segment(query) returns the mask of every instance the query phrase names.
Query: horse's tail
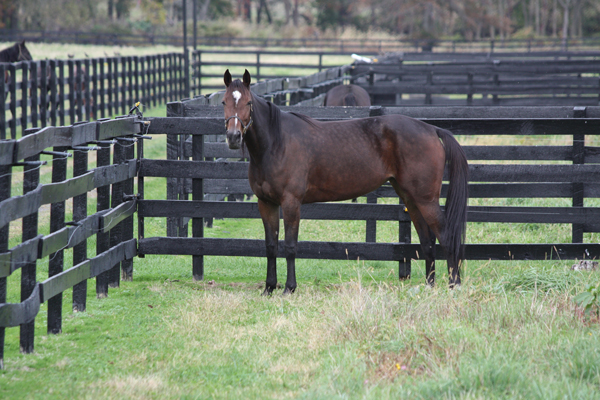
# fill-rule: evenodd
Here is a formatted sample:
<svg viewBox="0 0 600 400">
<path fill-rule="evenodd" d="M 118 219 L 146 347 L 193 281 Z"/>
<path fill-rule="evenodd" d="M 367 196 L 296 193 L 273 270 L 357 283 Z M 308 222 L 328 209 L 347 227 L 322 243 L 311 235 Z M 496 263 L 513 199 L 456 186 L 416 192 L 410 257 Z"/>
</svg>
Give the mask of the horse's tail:
<svg viewBox="0 0 600 400">
<path fill-rule="evenodd" d="M 345 106 L 356 106 L 356 99 L 354 93 L 349 93 L 344 97 L 343 104 Z"/>
<path fill-rule="evenodd" d="M 444 129 L 436 128 L 437 135 L 441 140 L 444 146 L 445 150 L 446 163 L 448 167 L 449 179 L 449 184 L 445 206 L 445 213 L 446 221 L 445 228 L 442 234 L 442 240 L 450 254 L 454 254 L 456 265 L 459 265 L 459 261 L 463 258 L 464 252 L 463 244 L 465 237 L 468 201 L 468 180 L 469 170 L 466 156 L 464 151 L 450 131 Z"/>
</svg>

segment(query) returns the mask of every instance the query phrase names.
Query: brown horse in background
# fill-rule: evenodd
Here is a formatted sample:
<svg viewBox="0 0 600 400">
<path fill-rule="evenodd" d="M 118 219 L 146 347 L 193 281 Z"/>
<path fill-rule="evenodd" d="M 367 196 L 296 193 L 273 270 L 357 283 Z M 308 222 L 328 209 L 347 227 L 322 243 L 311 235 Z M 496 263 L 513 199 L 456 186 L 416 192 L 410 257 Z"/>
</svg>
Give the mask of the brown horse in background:
<svg viewBox="0 0 600 400">
<path fill-rule="evenodd" d="M 264 294 L 271 294 L 277 285 L 276 264 L 279 231 L 280 207 L 283 213 L 285 233 L 285 255 L 287 262 L 287 277 L 284 293 L 292 293 L 296 288 L 295 263 L 301 204 L 352 199 L 370 192 L 389 181 L 406 206 L 418 233 L 426 263 L 426 278 L 429 285 L 434 285 L 435 265 L 435 242 L 437 238 L 446 252 L 450 287 L 460 284 L 459 269 L 466 222 L 468 194 L 468 165 L 464 151 L 450 132 L 400 114 L 341 121 L 318 121 L 300 114 L 281 111 L 277 106 L 253 94 L 250 89 L 251 77 L 246 69 L 243 80 L 234 80 L 228 70 L 224 73 L 224 82 L 227 88 L 223 100 L 227 141 L 230 149 L 238 149 L 244 144 L 250 156 L 249 171 L 249 183 L 258 200 L 258 205 L 265 229 L 267 264 L 267 276 Z M 449 186 L 444 212 L 440 209 L 439 198 L 445 166 L 449 172 Z"/>
<path fill-rule="evenodd" d="M 334 87 L 327 92 L 324 101 L 324 106 L 371 106 L 370 96 L 366 90 L 358 85 L 350 84 L 346 85 L 339 85 Z"/>
<path fill-rule="evenodd" d="M 0 62 L 9 63 L 24 61 L 31 61 L 32 57 L 29 51 L 25 45 L 25 40 L 18 42 L 11 46 L 0 51 Z M 6 70 L 4 75 L 5 85 L 5 100 L 9 92 L 11 79 L 10 73 Z"/>
</svg>

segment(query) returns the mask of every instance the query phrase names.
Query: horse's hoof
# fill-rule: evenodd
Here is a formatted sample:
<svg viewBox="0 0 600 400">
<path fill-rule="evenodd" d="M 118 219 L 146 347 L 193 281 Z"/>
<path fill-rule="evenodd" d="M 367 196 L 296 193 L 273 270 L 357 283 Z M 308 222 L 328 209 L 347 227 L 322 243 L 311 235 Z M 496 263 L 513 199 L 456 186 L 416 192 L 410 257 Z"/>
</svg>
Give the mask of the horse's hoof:
<svg viewBox="0 0 600 400">
<path fill-rule="evenodd" d="M 262 296 L 271 296 L 273 291 L 273 288 L 266 287 L 264 291 L 263 290 Z"/>
<path fill-rule="evenodd" d="M 290 295 L 294 293 L 295 292 L 295 288 L 290 288 L 286 287 L 283 293 L 283 295 Z"/>
</svg>

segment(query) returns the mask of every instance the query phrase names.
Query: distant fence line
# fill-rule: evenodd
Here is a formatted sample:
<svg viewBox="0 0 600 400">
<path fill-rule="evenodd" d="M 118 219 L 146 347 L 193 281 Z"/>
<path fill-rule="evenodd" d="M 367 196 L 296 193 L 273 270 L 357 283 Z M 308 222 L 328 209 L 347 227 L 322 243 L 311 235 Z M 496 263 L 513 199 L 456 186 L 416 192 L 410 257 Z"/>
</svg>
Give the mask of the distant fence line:
<svg viewBox="0 0 600 400">
<path fill-rule="evenodd" d="M 562 38 L 514 39 L 456 40 L 430 39 L 376 39 L 370 38 L 340 39 L 313 37 L 307 38 L 260 38 L 238 37 L 204 37 L 197 37 L 197 45 L 202 46 L 229 47 L 258 47 L 262 48 L 277 47 L 310 48 L 336 50 L 342 52 L 351 52 L 363 51 L 383 53 L 393 51 L 429 52 L 433 51 L 452 52 L 498 52 L 556 50 L 597 50 L 600 46 L 600 38 L 568 38 L 565 42 Z M 54 43 L 70 43 L 104 45 L 135 46 L 166 45 L 183 46 L 183 35 L 166 35 L 99 32 L 20 30 L 0 29 L 0 41 L 10 41 L 25 40 L 33 42 Z"/>
<path fill-rule="evenodd" d="M 9 79 L 0 79 L 0 92 L 5 94 L 4 107 L 0 107 L 0 139 L 16 138 L 18 128 L 22 130 L 32 126 L 39 127 L 63 125 L 121 114 L 127 114 L 131 107 L 138 101 L 147 107 L 186 97 L 185 93 L 187 77 L 185 74 L 183 54 L 175 53 L 145 56 L 109 57 L 77 60 L 55 60 L 25 61 L 17 63 L 0 63 L 0 76 L 8 75 Z"/>
<path fill-rule="evenodd" d="M 0 63 L 0 74 L 10 78 L 0 80 L 0 93 L 5 93 L 5 106 L 0 108 L 0 139 L 17 137 L 18 132 L 29 127 L 43 127 L 47 125 L 61 125 L 126 113 L 138 101 L 147 107 L 192 97 L 199 97 L 222 88 L 222 74 L 226 68 L 248 68 L 257 81 L 270 80 L 275 77 L 300 82 L 297 77 L 332 69 L 332 60 L 352 53 L 318 51 L 296 52 L 290 51 L 198 50 L 189 52 L 141 56 L 125 56 L 75 60 L 44 60 L 15 63 Z M 372 96 L 372 103 L 382 105 L 456 104 L 463 105 L 509 105 L 513 104 L 542 105 L 593 105 L 594 96 L 598 97 L 597 72 L 600 65 L 600 52 L 575 52 L 547 51 L 536 53 L 407 53 L 403 52 L 391 53 L 372 64 L 355 63 L 350 80 L 366 87 Z M 296 92 L 286 92 L 285 104 L 297 104 L 298 98 L 309 99 L 316 88 L 295 85 Z M 533 93 L 545 92 L 540 96 L 531 96 L 530 103 L 522 103 L 528 96 L 527 88 Z M 449 99 L 457 94 L 467 99 Z M 518 103 L 507 101 L 512 96 Z M 424 95 L 416 101 L 414 95 Z M 521 84 L 519 77 L 527 81 Z M 480 95 L 486 99 L 482 104 Z M 565 78 L 556 78 L 561 73 Z M 545 77 L 534 76 L 544 73 Z"/>
</svg>

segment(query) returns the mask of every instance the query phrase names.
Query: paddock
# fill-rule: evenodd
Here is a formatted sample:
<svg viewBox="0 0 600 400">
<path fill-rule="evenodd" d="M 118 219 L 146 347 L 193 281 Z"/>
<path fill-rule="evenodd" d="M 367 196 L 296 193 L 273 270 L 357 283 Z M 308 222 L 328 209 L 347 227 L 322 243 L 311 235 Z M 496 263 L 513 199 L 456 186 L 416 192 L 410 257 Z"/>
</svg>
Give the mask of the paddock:
<svg viewBox="0 0 600 400">
<path fill-rule="evenodd" d="M 204 256 L 265 257 L 264 241 L 243 238 L 221 239 L 205 237 L 204 220 L 210 218 L 259 218 L 256 202 L 204 201 L 205 194 L 248 193 L 246 163 L 237 160 L 244 155 L 229 150 L 223 142 L 206 142 L 204 137 L 223 134 L 222 107 L 210 105 L 210 98 L 170 103 L 168 117 L 143 120 L 131 116 L 69 126 L 29 130 L 22 139 L 2 141 L 1 159 L 0 248 L 0 350 L 4 350 L 4 329 L 21 326 L 21 350 L 27 353 L 34 350 L 33 326 L 41 303 L 48 303 L 48 332 L 61 332 L 62 291 L 74 287 L 73 310 L 84 311 L 86 280 L 96 278 L 97 297 L 106 297 L 108 289 L 133 278 L 133 259 L 157 254 L 193 256 L 190 265 L 195 281 L 210 277 L 211 271 L 204 270 Z M 509 223 L 567 224 L 572 226 L 572 237 L 569 243 L 481 243 L 471 240 L 466 245 L 466 260 L 569 260 L 597 258 L 600 251 L 598 243 L 583 243 L 584 233 L 600 231 L 600 208 L 587 205 L 600 196 L 600 148 L 596 146 L 600 123 L 600 107 L 425 107 L 330 108 L 282 106 L 284 110 L 297 110 L 319 119 L 341 119 L 402 113 L 450 130 L 462 141 L 475 144 L 464 145 L 470 164 L 470 193 L 472 199 L 508 198 L 565 199 L 573 206 L 471 206 L 468 215 L 469 225 L 480 222 Z M 401 204 L 377 204 L 378 199 L 395 197 L 391 188 L 384 186 L 367 196 L 367 203 L 329 203 L 302 206 L 303 219 L 364 221 L 366 234 L 363 242 L 300 241 L 297 258 L 347 260 L 383 260 L 398 262 L 398 277 L 404 279 L 411 276 L 410 261 L 419 259 L 419 245 L 411 242 L 410 222 Z M 144 159 L 143 138 L 166 135 L 168 144 L 164 159 Z M 165 177 L 170 183 L 167 200 L 149 198 L 144 191 L 144 178 Z M 6 303 L 6 278 L 17 270 L 22 271 L 21 303 Z M 398 221 L 398 241 L 393 243 L 377 242 L 376 231 L 377 221 Z M 144 226 L 147 218 L 167 218 L 170 222 L 164 236 L 146 237 Z M 500 136 L 511 142 L 526 138 L 543 141 L 544 146 L 486 145 L 486 138 Z M 52 183 L 39 184 L 40 155 L 48 154 L 53 156 Z M 11 197 L 12 168 L 23 165 L 25 171 L 22 195 Z M 40 235 L 38 216 L 41 205 L 51 205 L 50 234 Z M 36 272 L 36 260 L 50 259 L 50 275 L 41 282 Z M 23 222 L 22 242 L 13 246 L 15 239 L 9 237 L 9 224 Z M 73 178 L 66 178 L 66 152 L 74 150 Z M 91 235 L 97 237 L 96 257 L 87 257 L 86 242 Z M 60 255 L 63 249 L 73 247 L 75 252 L 72 268 Z M 97 192 L 97 211 L 91 214 L 87 211 L 95 188 Z M 74 208 L 71 216 L 64 213 L 64 202 L 72 197 Z M 96 167 L 89 168 L 87 153 L 97 151 Z M 264 89 L 266 95 L 276 100 L 278 90 Z M 133 219 L 137 219 L 137 237 L 134 237 Z M 212 161 L 218 157 L 236 161 Z M 444 258 L 438 247 L 438 257 Z"/>
</svg>

